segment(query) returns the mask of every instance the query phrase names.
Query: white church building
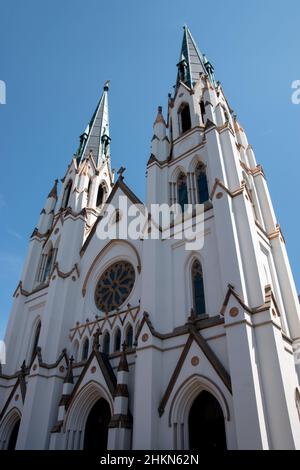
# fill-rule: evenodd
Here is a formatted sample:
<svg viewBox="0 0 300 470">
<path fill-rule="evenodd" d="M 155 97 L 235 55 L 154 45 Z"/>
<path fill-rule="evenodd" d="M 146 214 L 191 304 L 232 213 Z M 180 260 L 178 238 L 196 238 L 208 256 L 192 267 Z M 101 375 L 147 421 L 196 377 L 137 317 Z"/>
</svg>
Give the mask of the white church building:
<svg viewBox="0 0 300 470">
<path fill-rule="evenodd" d="M 174 94 L 168 97 L 168 108 L 164 117 L 160 106 L 154 124 L 151 155 L 147 163 L 145 210 L 155 204 L 177 204 L 181 207 L 203 207 L 204 224 L 197 221 L 196 209 L 189 214 L 188 222 L 203 239 L 202 248 L 187 249 L 180 217 L 174 217 L 168 226 L 154 224 L 151 214 L 138 237 L 101 237 L 101 224 L 107 214 L 107 203 L 116 208 L 106 225 L 118 230 L 128 217 L 119 202 L 125 200 L 130 210 L 141 203 L 124 179 L 124 167 L 115 175 L 110 143 L 107 81 L 98 105 L 60 184 L 57 179 L 47 198 L 29 242 L 28 253 L 14 299 L 5 339 L 7 363 L 2 365 L 0 373 L 0 449 L 174 449 L 178 450 L 251 449 L 300 449 L 300 362 L 295 359 L 300 346 L 300 314 L 298 298 L 281 229 L 275 216 L 263 168 L 257 162 L 244 130 L 230 107 L 220 83 L 215 80 L 213 66 L 198 48 L 188 28 L 185 26 Z M 151 237 L 153 229 L 161 236 Z"/>
</svg>

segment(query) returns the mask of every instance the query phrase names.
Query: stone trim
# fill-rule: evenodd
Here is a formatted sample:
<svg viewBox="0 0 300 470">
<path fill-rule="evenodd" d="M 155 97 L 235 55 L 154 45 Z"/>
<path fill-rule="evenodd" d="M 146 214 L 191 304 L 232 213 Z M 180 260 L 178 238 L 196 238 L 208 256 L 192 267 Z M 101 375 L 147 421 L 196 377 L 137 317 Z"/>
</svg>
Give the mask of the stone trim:
<svg viewBox="0 0 300 470">
<path fill-rule="evenodd" d="M 156 330 L 153 326 L 148 313 L 144 311 L 143 316 L 136 335 L 136 339 L 137 341 L 144 324 L 146 323 L 152 335 L 157 338 L 162 340 L 171 338 L 189 333 L 189 327 L 188 323 L 176 328 L 171 332 L 167 333 L 161 333 Z M 196 330 L 200 330 L 224 324 L 224 319 L 219 315 L 215 315 L 217 316 L 202 318 L 196 318 L 195 323 Z"/>
</svg>

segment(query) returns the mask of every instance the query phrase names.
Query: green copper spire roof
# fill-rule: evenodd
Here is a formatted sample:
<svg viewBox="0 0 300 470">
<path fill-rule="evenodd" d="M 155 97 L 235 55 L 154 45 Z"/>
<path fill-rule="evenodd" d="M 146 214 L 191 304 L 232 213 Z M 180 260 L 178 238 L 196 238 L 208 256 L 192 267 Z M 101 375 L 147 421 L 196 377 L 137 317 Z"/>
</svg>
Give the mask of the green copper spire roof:
<svg viewBox="0 0 300 470">
<path fill-rule="evenodd" d="M 180 81 L 184 83 L 191 88 L 192 88 L 199 78 L 201 72 L 208 75 L 213 85 L 215 85 L 215 82 L 213 74 L 213 66 L 208 62 L 206 58 L 201 52 L 198 48 L 187 26 L 185 24 L 179 64 L 177 64 L 178 70 L 176 88 L 178 88 Z"/>
<path fill-rule="evenodd" d="M 90 122 L 85 131 L 80 137 L 80 145 L 77 154 L 77 159 L 78 163 L 92 154 L 97 166 L 99 166 L 101 162 L 109 153 L 109 146 L 110 142 L 109 131 L 108 96 L 109 85 L 109 81 L 107 81 L 104 86 L 102 95 L 95 111 Z"/>
</svg>

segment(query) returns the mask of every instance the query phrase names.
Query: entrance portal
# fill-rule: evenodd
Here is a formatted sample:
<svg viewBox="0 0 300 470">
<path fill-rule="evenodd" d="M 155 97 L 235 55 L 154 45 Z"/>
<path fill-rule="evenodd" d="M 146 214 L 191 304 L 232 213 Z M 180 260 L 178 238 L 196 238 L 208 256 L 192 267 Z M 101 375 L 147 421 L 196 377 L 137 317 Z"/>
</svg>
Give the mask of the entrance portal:
<svg viewBox="0 0 300 470">
<path fill-rule="evenodd" d="M 7 450 L 15 450 L 17 440 L 20 424 L 20 419 L 16 421 L 12 430 L 8 443 Z"/>
<path fill-rule="evenodd" d="M 110 408 L 108 402 L 104 398 L 100 398 L 94 405 L 91 410 L 88 416 L 85 429 L 84 442 L 84 449 L 89 450 L 107 450 L 108 427 L 111 417 Z"/>
<path fill-rule="evenodd" d="M 224 417 L 222 410 L 218 402 L 214 396 L 206 391 L 202 391 L 194 401 L 190 410 L 188 423 L 189 427 L 189 446 L 190 450 L 226 450 L 226 441 Z"/>
</svg>

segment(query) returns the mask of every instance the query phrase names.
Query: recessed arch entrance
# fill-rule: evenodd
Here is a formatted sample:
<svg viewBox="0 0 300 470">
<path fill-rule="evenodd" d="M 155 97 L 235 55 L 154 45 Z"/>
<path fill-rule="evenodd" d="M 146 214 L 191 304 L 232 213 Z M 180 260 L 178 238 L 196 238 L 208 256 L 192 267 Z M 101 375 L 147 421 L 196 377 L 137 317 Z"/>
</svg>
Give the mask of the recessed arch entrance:
<svg viewBox="0 0 300 470">
<path fill-rule="evenodd" d="M 0 427 L 0 450 L 15 450 L 19 431 L 21 420 L 21 412 L 16 408 L 12 408 L 3 420 Z"/>
<path fill-rule="evenodd" d="M 204 450 L 208 451 L 215 450 L 226 450 L 226 441 L 224 417 L 220 404 L 212 394 L 204 390 L 199 393 L 192 405 L 189 413 L 188 422 L 189 444 L 189 450 Z"/>
<path fill-rule="evenodd" d="M 20 426 L 20 419 L 18 419 L 15 423 L 12 430 L 8 441 L 7 450 L 15 450 Z"/>
<path fill-rule="evenodd" d="M 69 450 L 82 449 L 104 449 L 107 447 L 101 447 L 104 441 L 107 446 L 107 436 L 105 441 L 103 434 L 97 440 L 97 448 L 95 447 L 92 435 L 95 430 L 98 434 L 101 429 L 105 430 L 109 423 L 110 417 L 113 412 L 113 399 L 111 393 L 99 383 L 95 381 L 90 381 L 78 392 L 72 401 L 68 410 L 64 426 L 65 439 L 65 449 Z"/>
<path fill-rule="evenodd" d="M 227 441 L 229 429 L 230 417 L 230 412 L 228 404 L 223 392 L 216 383 L 206 376 L 198 374 L 193 374 L 182 383 L 171 398 L 168 420 L 169 424 L 173 431 L 173 445 L 175 450 L 186 450 L 190 449 L 190 444 L 194 445 L 194 441 L 190 442 L 190 431 L 192 431 L 190 424 L 190 417 L 191 413 L 197 413 L 197 399 L 201 393 L 205 392 L 213 397 L 221 411 L 225 442 L 225 449 L 227 446 Z M 198 438 L 205 430 L 198 425 L 196 432 Z M 201 412 L 201 406 L 204 404 L 200 402 L 199 407 Z M 198 442 L 195 447 L 198 448 Z M 195 407 L 193 408 L 194 403 Z"/>
<path fill-rule="evenodd" d="M 86 450 L 107 450 L 108 427 L 111 417 L 110 407 L 108 403 L 104 398 L 100 398 L 92 407 L 88 416 L 85 427 L 83 448 Z"/>
</svg>

